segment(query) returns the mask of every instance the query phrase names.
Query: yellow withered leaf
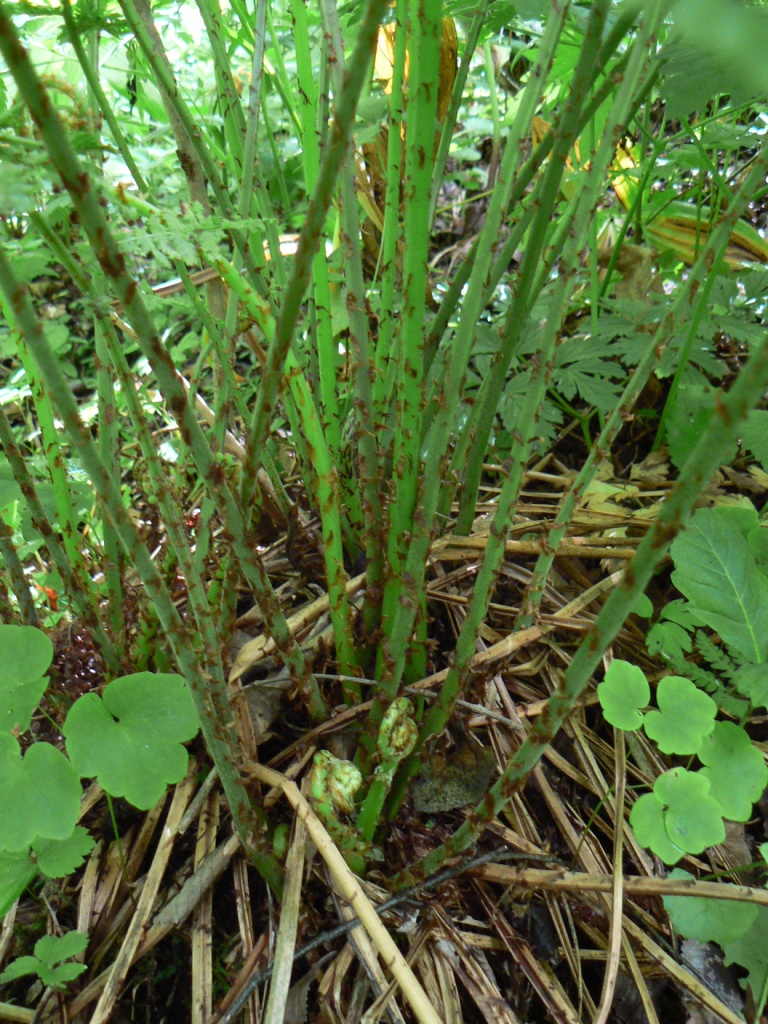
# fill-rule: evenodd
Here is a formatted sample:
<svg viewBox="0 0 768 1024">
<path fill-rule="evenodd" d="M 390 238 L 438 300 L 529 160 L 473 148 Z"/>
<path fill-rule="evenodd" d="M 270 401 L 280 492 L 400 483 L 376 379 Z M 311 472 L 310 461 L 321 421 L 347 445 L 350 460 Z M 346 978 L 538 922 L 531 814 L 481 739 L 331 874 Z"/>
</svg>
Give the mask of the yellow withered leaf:
<svg viewBox="0 0 768 1024">
<path fill-rule="evenodd" d="M 710 231 L 720 223 L 720 218 L 712 215 L 711 208 L 678 200 L 670 203 L 658 214 L 643 222 L 644 237 L 661 253 L 671 251 L 681 262 L 692 266 L 708 239 Z M 731 269 L 738 269 L 750 263 L 768 263 L 768 243 L 753 226 L 741 219 L 733 228 L 723 259 Z M 638 165 L 637 155 L 630 150 L 618 149 L 612 168 L 618 172 L 612 182 L 615 194 L 624 208 L 629 210 L 638 187 L 638 180 L 632 173 Z"/>
<path fill-rule="evenodd" d="M 447 115 L 457 71 L 458 43 L 455 22 L 451 17 L 444 17 L 442 25 L 442 35 L 440 49 L 439 86 L 437 108 L 437 118 L 442 123 Z M 379 28 L 374 59 L 373 78 L 379 82 L 385 94 L 389 94 L 392 88 L 396 24 L 392 22 Z M 404 71 L 404 85 L 408 84 L 410 67 L 410 48 L 407 46 Z"/>
</svg>

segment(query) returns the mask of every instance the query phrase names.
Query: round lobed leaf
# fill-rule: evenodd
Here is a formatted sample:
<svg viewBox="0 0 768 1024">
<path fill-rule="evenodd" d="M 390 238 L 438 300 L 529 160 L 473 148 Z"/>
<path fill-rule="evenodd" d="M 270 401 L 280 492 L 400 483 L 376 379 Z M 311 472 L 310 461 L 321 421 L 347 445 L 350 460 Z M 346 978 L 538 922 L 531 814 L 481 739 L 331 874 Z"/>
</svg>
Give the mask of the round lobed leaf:
<svg viewBox="0 0 768 1024">
<path fill-rule="evenodd" d="M 44 676 L 53 661 L 53 646 L 47 635 L 37 628 L 26 626 L 0 625 L 0 691 L 14 688 L 23 684 L 36 682 Z"/>
<path fill-rule="evenodd" d="M 78 819 L 82 788 L 75 771 L 65 756 L 51 745 L 43 742 L 32 745 L 22 759 L 19 743 L 9 734 L 0 732 L 0 850 L 15 851 L 27 850 L 35 838 L 63 840 L 71 835 Z"/>
<path fill-rule="evenodd" d="M 84 695 L 70 709 L 63 730 L 69 755 L 76 770 L 83 776 L 95 776 L 106 791 L 114 796 L 123 796 L 139 809 L 149 809 L 159 801 L 168 785 L 179 782 L 187 774 L 188 754 L 182 743 L 194 737 L 199 727 L 195 710 L 183 679 L 179 675 L 143 672 L 117 679 L 106 687 L 101 698 L 92 693 Z"/>
<path fill-rule="evenodd" d="M 711 698 L 700 690 L 687 678 L 668 675 L 659 682 L 656 697 L 660 711 L 650 711 L 645 715 L 643 726 L 648 737 L 656 742 L 662 752 L 668 754 L 689 755 L 698 752 L 704 737 L 712 731 L 718 707 Z"/>
<path fill-rule="evenodd" d="M 641 845 L 650 849 L 665 863 L 669 865 L 675 865 L 685 855 L 685 851 L 674 844 L 667 833 L 664 823 L 664 810 L 654 793 L 647 793 L 640 797 L 634 805 L 630 814 L 630 823 L 635 833 L 636 839 Z"/>
<path fill-rule="evenodd" d="M 676 768 L 658 777 L 654 787 L 654 795 L 665 808 L 664 823 L 667 834 L 673 844 L 689 853 L 699 854 L 709 847 L 724 842 L 725 830 L 719 803 L 709 795 L 709 781 L 699 773 L 693 773 L 681 768 Z"/>
<path fill-rule="evenodd" d="M 646 707 L 650 699 L 650 688 L 644 674 L 640 668 L 625 661 L 615 659 L 610 665 L 605 675 L 604 681 L 597 686 L 597 694 L 606 720 L 615 727 L 627 731 L 635 731 L 641 727 L 643 720 L 642 709 Z"/>
<path fill-rule="evenodd" d="M 719 804 L 724 817 L 734 821 L 747 821 L 751 815 L 754 802 L 758 800 L 768 784 L 768 771 L 762 754 L 753 744 L 745 730 L 729 721 L 716 722 L 713 732 L 704 739 L 698 755 L 705 766 L 699 773 L 710 782 L 710 794 Z"/>
<path fill-rule="evenodd" d="M 29 728 L 32 715 L 48 684 L 46 673 L 52 661 L 53 649 L 50 639 L 40 630 L 32 627 L 9 625 L 0 625 L 0 730 L 18 735 Z"/>
<path fill-rule="evenodd" d="M 758 908 L 756 904 L 733 901 L 724 901 L 691 896 L 664 896 L 663 900 L 664 906 L 672 921 L 675 931 L 684 937 L 703 943 L 714 941 L 722 946 L 742 936 L 749 930 L 757 915 Z M 685 879 L 694 882 L 694 876 L 677 867 L 668 875 L 672 879 Z"/>
</svg>

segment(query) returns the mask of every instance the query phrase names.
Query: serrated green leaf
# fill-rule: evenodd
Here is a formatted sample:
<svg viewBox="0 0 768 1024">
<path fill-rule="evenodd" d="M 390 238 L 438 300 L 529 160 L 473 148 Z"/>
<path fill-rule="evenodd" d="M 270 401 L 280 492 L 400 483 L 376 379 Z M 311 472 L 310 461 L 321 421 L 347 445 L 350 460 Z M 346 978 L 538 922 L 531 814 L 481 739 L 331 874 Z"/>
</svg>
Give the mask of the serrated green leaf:
<svg viewBox="0 0 768 1024">
<path fill-rule="evenodd" d="M 672 576 L 673 583 L 690 601 L 694 613 L 720 634 L 721 638 L 754 663 L 764 662 L 768 653 L 768 579 L 757 569 L 748 540 L 738 529 L 744 519 L 740 509 L 715 508 L 699 510 L 688 527 L 673 542 L 671 552 L 676 568 Z"/>
<path fill-rule="evenodd" d="M 678 624 L 671 622 L 659 622 L 652 627 L 646 638 L 646 644 L 648 652 L 653 655 L 661 653 L 669 658 L 677 660 L 684 660 L 685 653 L 690 653 L 694 647 L 689 634 Z"/>
<path fill-rule="evenodd" d="M 61 961 L 80 954 L 87 948 L 89 941 L 89 935 L 76 931 L 70 931 L 61 936 L 44 936 L 35 944 L 34 953 L 39 960 L 48 965 L 52 966 Z"/>
<path fill-rule="evenodd" d="M 698 752 L 704 737 L 712 731 L 718 707 L 711 698 L 700 690 L 688 679 L 676 676 L 666 676 L 658 684 L 656 698 L 660 711 L 648 711 L 643 721 L 644 731 L 659 747 L 662 752 L 668 754 L 689 755 Z"/>
<path fill-rule="evenodd" d="M 758 800 L 768 784 L 768 771 L 762 754 L 753 744 L 745 730 L 731 722 L 717 722 L 711 734 L 705 738 L 698 753 L 699 758 L 705 766 L 700 772 L 710 783 L 710 795 L 719 803 L 723 816 L 734 821 L 747 821 L 752 814 L 753 804 Z"/>
<path fill-rule="evenodd" d="M 182 743 L 192 738 L 199 728 L 192 702 L 182 678 L 178 676 L 144 672 L 117 679 L 106 687 L 101 698 L 92 693 L 82 696 L 70 710 L 63 729 L 68 753 L 77 771 L 84 776 L 96 776 L 105 790 L 113 796 L 123 796 L 139 809 L 148 809 L 158 803 L 168 784 L 178 783 L 187 773 L 188 755 Z"/>
<path fill-rule="evenodd" d="M 0 983 L 5 983 L 30 974 L 37 975 L 45 986 L 62 988 L 70 981 L 77 977 L 87 969 L 86 964 L 76 963 L 59 963 L 63 960 L 83 952 L 87 946 L 89 939 L 87 935 L 77 932 L 70 932 L 61 937 L 47 935 L 35 944 L 35 956 L 20 957 L 9 965 L 0 975 Z"/>
<path fill-rule="evenodd" d="M 38 975 L 40 971 L 44 966 L 37 958 L 30 956 L 24 956 L 18 958 L 6 967 L 0 974 L 0 984 L 4 984 L 15 980 L 26 975 L 33 974 Z"/>
<path fill-rule="evenodd" d="M 49 878 L 60 878 L 68 875 L 80 867 L 85 857 L 95 847 L 95 841 L 86 828 L 77 825 L 70 837 L 63 840 L 54 840 L 36 839 L 32 844 L 32 848 L 35 853 L 39 870 Z"/>
</svg>

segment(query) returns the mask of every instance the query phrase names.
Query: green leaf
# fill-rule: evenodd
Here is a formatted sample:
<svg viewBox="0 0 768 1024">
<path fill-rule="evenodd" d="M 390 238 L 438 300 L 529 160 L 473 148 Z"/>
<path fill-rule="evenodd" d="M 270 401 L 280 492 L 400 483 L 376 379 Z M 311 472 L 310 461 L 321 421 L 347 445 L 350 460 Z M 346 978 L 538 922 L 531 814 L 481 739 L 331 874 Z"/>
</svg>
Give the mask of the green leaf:
<svg viewBox="0 0 768 1024">
<path fill-rule="evenodd" d="M 187 773 L 188 753 L 181 744 L 194 736 L 199 728 L 194 707 L 182 678 L 176 675 L 144 672 L 117 679 L 106 687 L 101 698 L 91 692 L 80 698 L 70 710 L 63 729 L 68 753 L 77 771 L 84 776 L 96 776 L 105 790 L 113 796 L 123 796 L 139 809 L 150 809 L 160 800 L 167 785 L 179 782 Z"/>
<path fill-rule="evenodd" d="M 30 858 L 28 850 L 12 852 L 0 852 L 0 918 L 4 917 L 15 901 L 21 894 L 27 886 L 38 875 L 38 870 L 35 864 Z"/>
<path fill-rule="evenodd" d="M 768 654 L 768 581 L 756 566 L 750 544 L 739 528 L 746 522 L 745 510 L 725 507 L 699 510 L 688 527 L 673 542 L 671 553 L 676 569 L 672 576 L 672 583 L 690 600 L 692 612 L 720 634 L 722 639 L 754 663 L 765 661 Z"/>
<path fill-rule="evenodd" d="M 728 77 L 717 86 L 710 85 L 710 98 L 716 89 L 739 95 L 766 95 L 768 91 L 768 73 L 764 59 L 768 43 L 768 12 L 761 6 L 742 3 L 737 0 L 680 0 L 674 9 L 674 17 L 687 42 L 719 67 L 727 68 Z"/>
<path fill-rule="evenodd" d="M 666 864 L 674 865 L 684 856 L 686 851 L 675 845 L 667 833 L 664 822 L 664 810 L 653 792 L 640 797 L 634 805 L 630 814 L 630 822 L 637 840 L 641 845 L 650 849 Z"/>
<path fill-rule="evenodd" d="M 38 681 L 45 675 L 53 659 L 53 646 L 45 633 L 35 627 L 8 625 L 0 625 L 0 689 L 11 689 L 32 682 Z"/>
<path fill-rule="evenodd" d="M 762 467 L 764 471 L 768 472 L 768 411 L 762 410 L 752 410 L 748 415 L 741 429 L 741 442 L 743 447 L 751 451 Z"/>
<path fill-rule="evenodd" d="M 747 985 L 756 993 L 762 992 L 768 978 L 768 908 L 759 905 L 754 921 L 751 926 L 742 936 L 722 942 L 725 965 L 736 963 L 747 971 L 747 976 L 741 983 Z"/>
<path fill-rule="evenodd" d="M 754 557 L 756 565 L 759 570 L 763 575 L 768 576 L 768 530 L 757 524 L 753 529 L 748 532 L 747 539 Z"/>
<path fill-rule="evenodd" d="M 698 772 L 710 781 L 710 795 L 719 803 L 724 817 L 734 821 L 747 821 L 751 815 L 754 802 L 758 800 L 768 784 L 768 771 L 762 753 L 754 746 L 745 730 L 730 721 L 716 722 L 713 732 L 705 738 L 698 753 L 699 758 L 706 767 Z"/>
<path fill-rule="evenodd" d="M 709 781 L 699 773 L 693 773 L 681 768 L 676 768 L 659 776 L 654 786 L 654 795 L 665 808 L 664 825 L 671 842 L 688 853 L 699 854 L 709 847 L 724 842 L 725 830 L 719 805 L 709 794 Z"/>
<path fill-rule="evenodd" d="M 586 402 L 604 412 L 612 410 L 621 389 L 610 378 L 619 378 L 623 376 L 623 371 L 619 364 L 607 358 L 608 350 L 601 351 L 592 340 L 580 337 L 565 340 L 557 349 L 556 364 L 553 374 L 558 392 L 569 402 L 573 400 L 577 394 Z"/>
<path fill-rule="evenodd" d="M 651 629 L 646 638 L 646 646 L 649 654 L 653 655 L 661 653 L 669 658 L 677 660 L 684 660 L 685 653 L 690 653 L 693 648 L 693 643 L 688 633 L 678 624 L 670 622 L 658 622 Z"/>
<path fill-rule="evenodd" d="M 705 624 L 691 614 L 688 603 L 681 600 L 676 600 L 669 603 L 662 608 L 657 622 L 648 633 L 645 643 L 650 654 L 660 653 L 673 660 L 684 660 L 684 654 L 692 652 L 693 644 L 689 633 Z"/>
<path fill-rule="evenodd" d="M 597 693 L 606 720 L 615 727 L 627 731 L 635 731 L 641 727 L 643 720 L 642 710 L 650 701 L 650 688 L 644 674 L 640 668 L 622 660 L 615 659 L 610 665 L 605 675 L 604 681 L 597 686 Z"/>
<path fill-rule="evenodd" d="M 88 945 L 89 939 L 88 934 L 73 931 L 67 933 L 60 937 L 54 936 L 45 936 L 36 943 L 34 953 L 41 961 L 51 966 L 59 962 L 84 952 Z"/>
<path fill-rule="evenodd" d="M 73 831 L 72 835 L 63 840 L 54 840 L 36 839 L 32 844 L 39 870 L 49 878 L 60 878 L 68 875 L 80 867 L 85 857 L 95 847 L 95 841 L 86 828 L 78 826 Z"/>
<path fill-rule="evenodd" d="M 0 731 L 11 733 L 18 736 L 29 728 L 32 715 L 48 685 L 48 677 L 44 674 L 50 665 L 53 655 L 53 647 L 47 636 L 37 628 L 10 625 L 0 625 Z"/>
<path fill-rule="evenodd" d="M 692 896 L 664 896 L 663 903 L 676 932 L 685 938 L 693 939 L 701 943 L 716 942 L 722 947 L 744 935 L 751 927 L 757 916 L 758 908 L 756 904 L 733 901 L 724 901 Z M 669 873 L 670 879 L 682 879 L 695 881 L 694 876 L 680 868 L 676 868 Z"/>
<path fill-rule="evenodd" d="M 756 665 L 744 665 L 739 667 L 734 674 L 733 683 L 740 693 L 748 698 L 754 708 L 764 707 L 768 709 L 768 664 L 763 663 Z"/>
<path fill-rule="evenodd" d="M 678 470 L 683 466 L 707 425 L 714 409 L 715 397 L 715 389 L 705 385 L 683 385 L 679 389 L 669 416 L 667 431 L 667 438 L 671 461 Z"/>
<path fill-rule="evenodd" d="M 68 838 L 72 833 L 78 818 L 82 788 L 73 767 L 63 754 L 47 743 L 37 743 L 31 746 L 23 759 L 18 742 L 8 733 L 0 733 L 0 850 L 17 851 L 26 850 L 37 837 L 62 840 Z"/>
<path fill-rule="evenodd" d="M 642 618 L 650 618 L 653 614 L 654 609 L 653 604 L 649 597 L 645 594 L 640 594 L 633 607 L 632 612 Z"/>
<path fill-rule="evenodd" d="M 688 679 L 676 676 L 667 676 L 662 679 L 658 685 L 656 698 L 660 711 L 648 711 L 643 722 L 644 729 L 649 738 L 655 741 L 663 753 L 685 755 L 694 754 L 699 750 L 703 738 L 712 731 L 718 707 L 711 698 L 700 690 Z"/>
<path fill-rule="evenodd" d="M 76 963 L 60 964 L 61 961 L 83 952 L 87 946 L 89 939 L 87 935 L 77 932 L 70 932 L 61 937 L 47 935 L 35 944 L 35 956 L 22 957 L 11 963 L 0 975 L 0 983 L 5 983 L 26 975 L 33 974 L 39 976 L 44 985 L 56 988 L 62 988 L 87 969 L 85 964 Z"/>
</svg>

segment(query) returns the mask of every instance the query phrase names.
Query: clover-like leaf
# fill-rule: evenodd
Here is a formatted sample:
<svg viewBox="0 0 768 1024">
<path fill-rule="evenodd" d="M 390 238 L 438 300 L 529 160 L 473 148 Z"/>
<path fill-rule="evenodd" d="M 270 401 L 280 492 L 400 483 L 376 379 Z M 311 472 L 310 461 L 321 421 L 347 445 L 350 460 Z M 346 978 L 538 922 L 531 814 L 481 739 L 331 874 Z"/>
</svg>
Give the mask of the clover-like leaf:
<svg viewBox="0 0 768 1024">
<path fill-rule="evenodd" d="M 35 838 L 64 840 L 72 834 L 78 818 L 82 788 L 76 773 L 67 758 L 53 746 L 43 742 L 33 744 L 22 758 L 18 742 L 10 734 L 0 732 L 0 850 L 16 851 L 27 850 Z"/>
<path fill-rule="evenodd" d="M 745 730 L 730 721 L 716 722 L 713 732 L 705 738 L 698 753 L 699 759 L 707 766 L 698 773 L 710 781 L 710 794 L 719 804 L 724 817 L 734 821 L 747 821 L 751 815 L 754 802 L 758 800 L 768 784 L 768 771 L 762 754 L 753 744 Z"/>
<path fill-rule="evenodd" d="M 642 670 L 628 662 L 616 659 L 610 665 L 605 675 L 604 681 L 597 686 L 597 694 L 606 720 L 615 727 L 627 731 L 635 731 L 641 727 L 643 719 L 642 709 L 650 702 L 650 688 Z"/>
<path fill-rule="evenodd" d="M 664 822 L 664 809 L 653 793 L 647 793 L 640 797 L 634 805 L 630 814 L 630 823 L 640 844 L 650 849 L 666 864 L 673 865 L 685 856 L 685 851 L 674 844 L 667 833 Z"/>
<path fill-rule="evenodd" d="M 48 637 L 37 628 L 11 625 L 0 625 L 0 730 L 17 734 L 29 729 L 32 714 L 47 686 L 48 680 L 45 674 L 51 663 L 53 655 L 53 647 Z"/>
<path fill-rule="evenodd" d="M 192 702 L 182 678 L 177 675 L 144 672 L 117 679 L 106 687 L 101 698 L 92 693 L 84 695 L 71 708 L 63 729 L 68 753 L 77 771 L 84 776 L 95 776 L 106 791 L 114 796 L 123 796 L 139 809 L 149 809 L 159 801 L 167 785 L 178 782 L 187 774 L 188 756 L 182 743 L 192 738 L 198 730 L 198 723 Z"/>
<path fill-rule="evenodd" d="M 643 722 L 646 734 L 655 741 L 663 753 L 685 755 L 694 754 L 699 750 L 703 738 L 713 730 L 717 706 L 711 698 L 696 687 L 690 680 L 675 676 L 666 676 L 658 685 L 656 698 L 660 711 L 648 711 Z"/>
<path fill-rule="evenodd" d="M 693 773 L 681 768 L 676 768 L 659 776 L 654 786 L 654 795 L 664 807 L 664 824 L 668 837 L 673 844 L 689 853 L 697 854 L 712 846 L 723 842 L 725 838 L 725 828 L 719 803 L 709 795 L 709 781 L 699 773 Z"/>
</svg>

